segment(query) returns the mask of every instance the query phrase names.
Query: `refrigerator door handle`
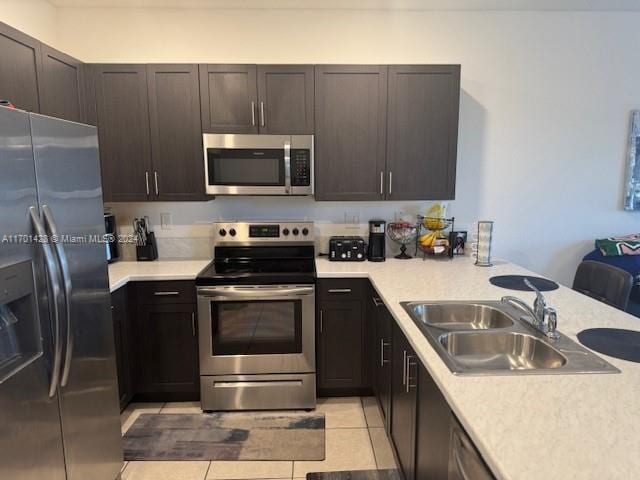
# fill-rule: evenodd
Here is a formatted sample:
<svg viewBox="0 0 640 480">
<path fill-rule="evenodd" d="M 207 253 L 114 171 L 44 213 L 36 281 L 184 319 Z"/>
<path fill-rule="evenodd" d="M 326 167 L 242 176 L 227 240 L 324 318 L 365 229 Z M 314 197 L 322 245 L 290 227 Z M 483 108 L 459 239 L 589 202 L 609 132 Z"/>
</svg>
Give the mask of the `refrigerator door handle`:
<svg viewBox="0 0 640 480">
<path fill-rule="evenodd" d="M 58 230 L 49 205 L 43 205 L 42 208 L 45 223 L 51 234 L 51 239 L 57 255 L 63 282 L 63 286 L 65 301 L 66 331 L 66 341 L 64 361 L 60 386 L 65 387 L 68 382 L 74 345 L 73 338 L 73 333 L 71 323 L 71 304 L 72 288 L 69 265 L 61 237 Z"/>
<path fill-rule="evenodd" d="M 29 213 L 34 230 L 36 234 L 39 238 L 37 243 L 42 246 L 46 267 L 46 271 L 53 296 L 53 321 L 54 356 L 51 376 L 48 395 L 51 399 L 55 396 L 60 375 L 60 371 L 62 354 L 62 349 L 60 335 L 60 313 L 58 307 L 58 299 L 62 294 L 58 280 L 58 269 L 50 244 L 46 241 L 47 235 L 35 205 L 29 208 Z"/>
</svg>

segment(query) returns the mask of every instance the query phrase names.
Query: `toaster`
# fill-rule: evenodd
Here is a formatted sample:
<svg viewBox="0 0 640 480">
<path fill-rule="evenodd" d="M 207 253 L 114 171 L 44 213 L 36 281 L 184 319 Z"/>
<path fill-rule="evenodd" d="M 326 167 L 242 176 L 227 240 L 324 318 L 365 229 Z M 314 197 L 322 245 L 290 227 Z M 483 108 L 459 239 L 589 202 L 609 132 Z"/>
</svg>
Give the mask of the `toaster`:
<svg viewBox="0 0 640 480">
<path fill-rule="evenodd" d="M 366 258 L 366 246 L 363 238 L 359 236 L 332 236 L 329 241 L 329 261 L 364 261 Z"/>
</svg>

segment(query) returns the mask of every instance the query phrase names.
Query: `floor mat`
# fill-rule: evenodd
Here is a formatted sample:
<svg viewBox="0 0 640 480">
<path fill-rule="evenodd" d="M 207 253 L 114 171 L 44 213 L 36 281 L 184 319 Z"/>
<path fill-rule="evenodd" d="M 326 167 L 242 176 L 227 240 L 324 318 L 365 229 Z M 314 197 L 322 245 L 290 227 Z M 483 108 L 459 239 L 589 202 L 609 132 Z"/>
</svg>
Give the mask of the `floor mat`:
<svg viewBox="0 0 640 480">
<path fill-rule="evenodd" d="M 123 440 L 125 460 L 292 460 L 325 460 L 325 414 L 305 413 L 226 412 L 205 414 L 141 414 L 126 433 Z"/>
</svg>

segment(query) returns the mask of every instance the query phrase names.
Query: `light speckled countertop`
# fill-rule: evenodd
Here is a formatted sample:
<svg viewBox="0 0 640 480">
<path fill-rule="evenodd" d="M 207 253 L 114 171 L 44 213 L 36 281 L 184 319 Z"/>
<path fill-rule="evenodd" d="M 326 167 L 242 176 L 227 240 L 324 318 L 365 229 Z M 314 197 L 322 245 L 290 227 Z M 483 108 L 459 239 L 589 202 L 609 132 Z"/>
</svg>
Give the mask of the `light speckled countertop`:
<svg viewBox="0 0 640 480">
<path fill-rule="evenodd" d="M 119 261 L 108 265 L 110 291 L 113 292 L 130 281 L 177 280 L 193 280 L 202 269 L 210 263 L 210 259 L 193 259 L 189 260 L 159 260 L 147 262 L 129 261 Z"/>
<path fill-rule="evenodd" d="M 500 479 L 524 480 L 535 479 L 625 479 L 640 478 L 640 365 L 600 355 L 621 370 L 620 374 L 547 375 L 466 377 L 455 376 L 451 373 L 399 303 L 403 301 L 438 300 L 496 300 L 509 292 L 489 284 L 488 277 L 504 274 L 533 274 L 527 270 L 506 262 L 496 262 L 496 266 L 488 268 L 475 267 L 469 257 L 451 260 L 402 260 L 389 259 L 385 262 L 339 263 L 320 258 L 316 262 L 318 277 L 369 277 L 376 289 L 494 473 Z M 558 309 L 558 329 L 573 339 L 583 329 L 593 327 L 612 327 L 640 330 L 640 319 L 634 317 L 561 286 L 558 290 L 544 293 L 550 305 Z M 515 291 L 515 295 L 532 302 L 535 294 Z"/>
<path fill-rule="evenodd" d="M 388 260 L 382 263 L 364 262 L 340 263 L 316 258 L 318 278 L 353 277 L 369 278 L 417 353 L 498 479 L 522 480 L 537 479 L 631 479 L 640 476 L 640 365 L 608 357 L 602 356 L 621 370 L 620 374 L 558 375 L 460 377 L 452 374 L 401 306 L 400 301 L 441 300 L 496 300 L 509 292 L 488 283 L 489 276 L 505 274 L 534 274 L 508 262 L 498 262 L 491 268 L 475 267 L 469 257 L 460 257 L 453 260 Z M 558 309 L 558 330 L 574 339 L 579 330 L 594 327 L 610 327 L 640 330 L 640 320 L 566 288 L 544 293 L 550 304 Z M 109 266 L 110 286 L 113 291 L 128 281 L 149 280 L 193 279 L 210 260 L 161 260 L 154 262 L 118 262 Z M 532 303 L 534 295 L 527 292 L 514 292 L 518 296 Z"/>
</svg>

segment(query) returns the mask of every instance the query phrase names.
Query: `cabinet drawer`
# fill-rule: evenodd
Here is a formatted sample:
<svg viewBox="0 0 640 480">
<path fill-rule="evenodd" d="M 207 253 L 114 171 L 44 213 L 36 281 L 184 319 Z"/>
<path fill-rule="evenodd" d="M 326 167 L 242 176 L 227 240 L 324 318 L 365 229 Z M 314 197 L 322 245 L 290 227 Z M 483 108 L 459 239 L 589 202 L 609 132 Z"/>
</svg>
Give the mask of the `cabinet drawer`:
<svg viewBox="0 0 640 480">
<path fill-rule="evenodd" d="M 322 300 L 327 300 L 338 301 L 342 300 L 349 301 L 360 301 L 364 299 L 365 292 L 366 280 L 362 279 L 319 279 L 317 285 L 318 298 Z"/>
<path fill-rule="evenodd" d="M 140 304 L 165 304 L 192 303 L 196 303 L 196 291 L 195 282 L 189 280 L 185 281 L 168 281 L 146 282 L 139 282 L 136 285 L 137 301 Z"/>
</svg>

